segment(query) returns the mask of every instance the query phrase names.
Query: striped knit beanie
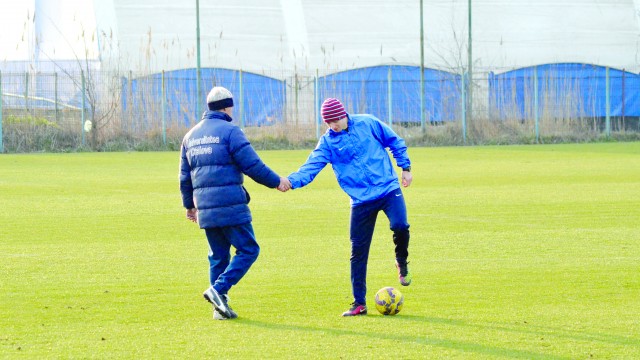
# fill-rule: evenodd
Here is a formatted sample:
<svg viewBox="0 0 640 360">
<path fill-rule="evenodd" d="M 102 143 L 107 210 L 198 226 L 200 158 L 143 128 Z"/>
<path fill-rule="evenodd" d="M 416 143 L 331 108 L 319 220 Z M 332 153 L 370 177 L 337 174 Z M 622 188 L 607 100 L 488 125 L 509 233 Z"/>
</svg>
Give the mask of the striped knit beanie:
<svg viewBox="0 0 640 360">
<path fill-rule="evenodd" d="M 321 107 L 321 115 L 324 122 L 330 122 L 339 120 L 343 118 L 347 115 L 343 105 L 340 101 L 334 98 L 327 98 L 323 103 Z"/>
<path fill-rule="evenodd" d="M 207 97 L 207 102 L 209 110 L 215 111 L 230 107 L 233 107 L 233 99 L 232 95 L 230 91 L 223 87 L 213 87 L 209 93 Z"/>
</svg>

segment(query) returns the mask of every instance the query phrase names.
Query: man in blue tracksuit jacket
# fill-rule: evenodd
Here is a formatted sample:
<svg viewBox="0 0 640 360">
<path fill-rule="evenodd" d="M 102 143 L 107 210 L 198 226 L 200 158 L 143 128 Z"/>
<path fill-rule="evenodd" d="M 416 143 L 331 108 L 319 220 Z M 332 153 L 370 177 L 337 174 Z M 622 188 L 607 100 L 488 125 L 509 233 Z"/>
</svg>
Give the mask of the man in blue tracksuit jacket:
<svg viewBox="0 0 640 360">
<path fill-rule="evenodd" d="M 180 171 L 180 188 L 187 218 L 199 224 L 200 228 L 204 229 L 210 247 L 209 256 L 210 287 L 202 294 L 214 307 L 214 318 L 220 320 L 236 318 L 237 314 L 229 307 L 227 293 L 247 272 L 258 256 L 260 248 L 256 241 L 251 222 L 251 213 L 248 205 L 250 198 L 243 184 L 245 174 L 264 186 L 275 188 L 288 180 L 281 177 L 264 164 L 251 145 L 240 128 L 231 123 L 233 100 L 231 93 L 223 87 L 214 87 L 207 96 L 208 110 L 203 115 L 202 120 L 191 129 L 184 137 L 181 150 Z M 236 249 L 236 254 L 231 260 L 230 253 L 231 245 Z"/>
<path fill-rule="evenodd" d="M 377 216 L 379 211 L 383 211 L 389 219 L 395 245 L 396 264 L 401 285 L 408 286 L 412 281 L 407 265 L 409 237 L 409 226 L 405 202 L 396 173 L 386 149 L 388 148 L 395 159 L 398 167 L 402 168 L 402 184 L 406 187 L 412 183 L 411 163 L 407 155 L 407 148 L 404 141 L 393 130 L 371 115 L 348 115 L 339 100 L 330 98 L 323 102 L 321 110 L 322 116 L 329 128 L 300 169 L 288 176 L 292 189 L 300 188 L 310 183 L 325 166 L 330 163 L 340 186 L 351 198 L 350 238 L 351 242 L 351 278 L 354 301 L 351 307 L 343 316 L 365 315 L 367 311 L 366 304 L 366 275 L 368 256 Z"/>
</svg>

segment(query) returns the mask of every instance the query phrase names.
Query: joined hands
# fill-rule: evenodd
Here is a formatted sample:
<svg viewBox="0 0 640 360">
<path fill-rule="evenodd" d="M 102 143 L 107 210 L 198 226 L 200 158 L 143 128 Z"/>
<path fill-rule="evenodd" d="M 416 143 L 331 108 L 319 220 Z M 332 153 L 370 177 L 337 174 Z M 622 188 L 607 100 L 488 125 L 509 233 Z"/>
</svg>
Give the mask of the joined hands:
<svg viewBox="0 0 640 360">
<path fill-rule="evenodd" d="M 288 191 L 289 190 L 292 188 L 291 182 L 285 177 L 280 177 L 280 183 L 277 188 L 279 191 L 284 192 Z"/>
</svg>

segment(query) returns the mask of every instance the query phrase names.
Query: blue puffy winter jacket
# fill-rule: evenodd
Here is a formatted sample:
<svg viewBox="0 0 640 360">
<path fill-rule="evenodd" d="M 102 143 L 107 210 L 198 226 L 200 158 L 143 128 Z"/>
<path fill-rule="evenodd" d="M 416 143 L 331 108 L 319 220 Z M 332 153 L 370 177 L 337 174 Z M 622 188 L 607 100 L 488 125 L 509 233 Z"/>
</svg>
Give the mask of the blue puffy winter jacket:
<svg viewBox="0 0 640 360">
<path fill-rule="evenodd" d="M 278 187 L 281 177 L 263 163 L 240 128 L 231 123 L 232 119 L 227 114 L 217 111 L 208 111 L 203 114 L 203 119 L 186 134 L 182 143 L 180 167 L 180 184 L 183 206 L 188 209 L 198 208 L 198 221 L 200 228 L 207 228 L 237 225 L 252 222 L 252 217 L 248 206 L 249 195 L 243 186 L 244 174 L 261 184 L 271 188 Z"/>
<path fill-rule="evenodd" d="M 389 148 L 396 161 L 398 167 L 407 168 L 411 164 L 407 154 L 407 148 L 403 139 L 396 134 L 392 129 L 373 116 L 365 114 L 348 115 L 348 129 L 337 133 L 330 129 L 321 137 L 316 147 L 298 171 L 288 176 L 294 190 L 310 183 L 327 164 L 331 163 L 340 187 L 350 196 L 352 206 L 378 199 L 400 187 L 399 181 L 386 148 Z"/>
</svg>

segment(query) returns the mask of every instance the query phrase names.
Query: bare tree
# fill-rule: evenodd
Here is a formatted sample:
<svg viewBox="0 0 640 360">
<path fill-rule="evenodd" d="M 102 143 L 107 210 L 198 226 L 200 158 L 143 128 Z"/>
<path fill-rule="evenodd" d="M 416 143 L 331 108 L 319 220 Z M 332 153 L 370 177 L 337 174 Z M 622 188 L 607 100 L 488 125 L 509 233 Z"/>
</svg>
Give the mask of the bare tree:
<svg viewBox="0 0 640 360">
<path fill-rule="evenodd" d="M 99 141 L 102 133 L 116 117 L 121 105 L 121 85 L 119 67 L 119 62 L 112 66 L 108 66 L 108 70 L 96 69 L 94 64 L 102 60 L 102 55 L 99 55 L 97 62 L 89 56 L 96 43 L 101 45 L 98 49 L 99 54 L 110 53 L 117 45 L 113 32 L 99 34 L 93 30 L 89 38 L 84 28 L 81 24 L 82 31 L 79 36 L 83 43 L 82 55 L 73 51 L 77 67 L 80 71 L 80 77 L 74 70 L 64 66 L 47 54 L 44 54 L 51 62 L 81 90 L 82 102 L 86 103 L 83 111 L 87 111 L 88 119 L 93 123 L 90 132 L 90 145 L 95 151 L 99 146 Z M 69 46 L 73 49 L 68 39 L 60 33 Z M 101 36 L 101 41 L 98 41 L 98 36 Z"/>
</svg>

